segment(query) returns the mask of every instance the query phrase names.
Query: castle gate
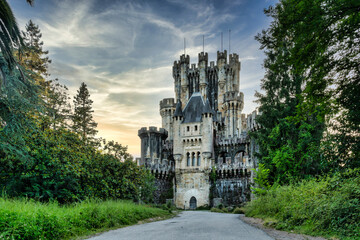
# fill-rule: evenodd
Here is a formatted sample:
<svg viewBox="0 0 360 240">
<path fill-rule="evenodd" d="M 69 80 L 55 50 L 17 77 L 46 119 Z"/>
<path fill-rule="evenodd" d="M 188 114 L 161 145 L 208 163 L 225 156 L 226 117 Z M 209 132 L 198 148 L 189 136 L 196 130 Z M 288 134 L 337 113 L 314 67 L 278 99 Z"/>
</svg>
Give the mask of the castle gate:
<svg viewBox="0 0 360 240">
<path fill-rule="evenodd" d="M 197 201 L 195 197 L 193 195 L 190 200 L 190 209 L 196 209 L 197 207 Z"/>
</svg>

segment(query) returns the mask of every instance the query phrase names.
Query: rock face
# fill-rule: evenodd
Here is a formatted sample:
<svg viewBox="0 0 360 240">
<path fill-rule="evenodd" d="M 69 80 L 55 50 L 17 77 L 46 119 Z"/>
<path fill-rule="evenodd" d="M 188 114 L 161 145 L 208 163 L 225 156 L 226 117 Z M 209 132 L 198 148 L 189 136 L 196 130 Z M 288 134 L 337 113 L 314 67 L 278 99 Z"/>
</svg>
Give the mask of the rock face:
<svg viewBox="0 0 360 240">
<path fill-rule="evenodd" d="M 228 56 L 226 51 L 217 53 L 217 63 L 211 62 L 208 66 L 208 53 L 201 52 L 198 56 L 198 65 L 190 63 L 190 56 L 181 55 L 179 60 L 174 62 L 173 71 L 175 98 L 167 98 L 160 101 L 160 114 L 162 118 L 162 126 L 159 130 L 155 127 L 141 128 L 138 133 L 141 140 L 141 158 L 137 159 L 139 165 L 144 165 L 157 176 L 157 201 L 162 201 L 164 195 L 170 197 L 169 190 L 173 191 L 172 197 L 176 206 L 180 208 L 190 209 L 211 204 L 211 198 L 221 198 L 224 205 L 237 205 L 249 199 L 250 193 L 251 169 L 256 167 L 256 160 L 253 153 L 257 149 L 254 141 L 248 137 L 248 132 L 257 129 L 256 118 L 256 111 L 249 115 L 242 114 L 244 102 L 244 94 L 239 91 L 240 81 L 240 67 L 239 56 L 235 53 Z M 217 176 L 215 181 L 210 178 L 211 172 Z"/>
</svg>

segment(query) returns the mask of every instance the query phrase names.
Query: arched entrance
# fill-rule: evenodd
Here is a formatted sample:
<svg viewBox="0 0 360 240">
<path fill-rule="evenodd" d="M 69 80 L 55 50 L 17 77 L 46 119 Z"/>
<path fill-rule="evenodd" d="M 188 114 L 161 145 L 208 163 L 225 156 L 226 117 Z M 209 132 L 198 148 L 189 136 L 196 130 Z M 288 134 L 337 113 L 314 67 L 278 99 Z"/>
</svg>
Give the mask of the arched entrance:
<svg viewBox="0 0 360 240">
<path fill-rule="evenodd" d="M 195 197 L 193 195 L 190 200 L 190 209 L 196 209 L 197 207 L 197 201 Z"/>
</svg>

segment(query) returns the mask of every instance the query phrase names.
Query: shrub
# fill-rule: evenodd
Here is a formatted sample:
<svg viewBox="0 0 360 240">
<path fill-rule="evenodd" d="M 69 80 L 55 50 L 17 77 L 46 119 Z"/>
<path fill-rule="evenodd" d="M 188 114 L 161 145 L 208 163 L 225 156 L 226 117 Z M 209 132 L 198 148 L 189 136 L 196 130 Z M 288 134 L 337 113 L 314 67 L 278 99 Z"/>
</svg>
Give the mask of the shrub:
<svg viewBox="0 0 360 240">
<path fill-rule="evenodd" d="M 233 210 L 233 214 L 244 214 L 245 212 L 243 208 L 237 207 Z"/>
<path fill-rule="evenodd" d="M 259 197 L 246 205 L 245 210 L 247 216 L 266 218 L 273 218 L 277 221 L 275 225 L 277 229 L 296 230 L 304 233 L 313 234 L 332 235 L 346 239 L 360 239 L 360 169 L 355 170 L 350 170 L 344 173 L 337 173 L 332 176 L 328 176 L 317 179 L 312 179 L 284 186 L 274 186 L 262 196 Z"/>
</svg>

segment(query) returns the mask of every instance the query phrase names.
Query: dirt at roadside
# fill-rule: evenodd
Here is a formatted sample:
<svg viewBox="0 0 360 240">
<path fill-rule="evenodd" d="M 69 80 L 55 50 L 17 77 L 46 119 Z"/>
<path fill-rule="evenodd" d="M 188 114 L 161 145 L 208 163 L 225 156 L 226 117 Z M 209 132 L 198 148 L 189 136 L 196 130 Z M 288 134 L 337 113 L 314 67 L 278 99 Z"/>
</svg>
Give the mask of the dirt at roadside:
<svg viewBox="0 0 360 240">
<path fill-rule="evenodd" d="M 264 221 L 261 219 L 257 218 L 245 217 L 245 215 L 244 214 L 240 214 L 240 219 L 249 224 L 262 230 L 268 234 L 270 236 L 277 240 L 326 240 L 326 238 L 320 237 L 315 237 L 302 234 L 296 234 L 278 230 L 264 226 Z"/>
</svg>

